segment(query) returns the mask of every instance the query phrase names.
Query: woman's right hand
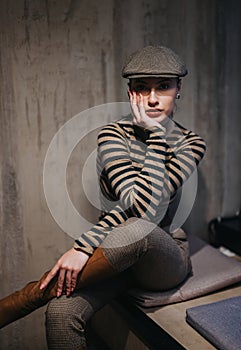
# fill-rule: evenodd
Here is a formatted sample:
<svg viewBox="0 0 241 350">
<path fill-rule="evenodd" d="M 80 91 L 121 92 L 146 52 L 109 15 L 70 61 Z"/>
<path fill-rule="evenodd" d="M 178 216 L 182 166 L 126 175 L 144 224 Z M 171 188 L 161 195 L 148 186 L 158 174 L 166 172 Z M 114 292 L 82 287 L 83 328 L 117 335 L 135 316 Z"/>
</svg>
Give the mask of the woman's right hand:
<svg viewBox="0 0 241 350">
<path fill-rule="evenodd" d="M 44 281 L 43 281 L 39 289 L 44 289 L 55 276 L 59 273 L 58 277 L 57 288 L 57 297 L 60 297 L 62 295 L 64 287 L 65 287 L 67 297 L 75 290 L 78 275 L 86 264 L 89 258 L 87 254 L 81 251 L 77 251 L 76 249 L 72 248 L 60 257 L 60 258 L 48 274 Z"/>
<path fill-rule="evenodd" d="M 145 111 L 143 97 L 141 93 L 138 94 L 134 91 L 132 91 L 128 90 L 128 92 L 130 100 L 131 107 L 133 119 L 133 124 L 138 125 L 142 127 L 147 129 L 156 126 L 162 129 L 162 125 L 158 122 L 148 116 Z"/>
</svg>

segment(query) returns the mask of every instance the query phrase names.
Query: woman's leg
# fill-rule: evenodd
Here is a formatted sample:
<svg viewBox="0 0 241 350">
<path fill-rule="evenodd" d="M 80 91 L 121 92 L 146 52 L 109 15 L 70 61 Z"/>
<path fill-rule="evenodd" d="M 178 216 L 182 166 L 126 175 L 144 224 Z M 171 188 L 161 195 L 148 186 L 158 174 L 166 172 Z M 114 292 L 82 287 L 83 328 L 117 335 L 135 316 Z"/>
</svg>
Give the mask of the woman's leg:
<svg viewBox="0 0 241 350">
<path fill-rule="evenodd" d="M 173 288 L 185 280 L 191 269 L 191 265 L 189 255 L 189 246 L 185 232 L 181 228 L 171 235 L 167 233 L 159 227 L 141 219 L 132 218 L 127 221 L 125 225 L 119 226 L 118 230 L 113 230 L 111 234 L 105 240 L 102 244 L 102 248 L 105 256 L 115 270 L 121 272 L 129 267 L 137 287 L 151 290 L 165 290 Z"/>
<path fill-rule="evenodd" d="M 45 278 L 48 272 L 46 272 L 42 278 L 38 281 L 31 282 L 19 291 L 16 292 L 0 300 L 0 328 L 1 328 L 18 319 L 25 316 L 45 304 L 57 295 L 57 278 L 56 276 L 44 290 L 40 290 L 40 285 Z M 124 264 L 121 270 L 116 270 L 105 255 L 102 246 L 97 248 L 78 277 L 76 289 L 79 289 L 109 278 L 124 270 L 124 268 L 129 266 Z M 114 234 L 114 248 L 119 245 L 118 236 L 121 235 L 126 226 L 128 230 L 129 228 L 128 220 L 125 226 L 112 231 L 116 234 Z M 129 250 L 130 252 L 137 248 L 143 246 L 140 243 L 136 245 L 132 245 Z M 136 260 L 137 256 L 133 261 L 131 259 L 128 263 L 132 262 L 132 265 Z M 130 242 L 127 239 L 127 246 Z"/>
<path fill-rule="evenodd" d="M 77 284 L 77 290 L 86 286 L 91 285 L 111 277 L 127 269 L 132 266 L 140 259 L 144 259 L 145 255 L 149 258 L 151 265 L 158 266 L 165 266 L 170 264 L 171 268 L 169 268 L 170 274 L 172 281 L 165 286 L 159 285 L 160 278 L 164 279 L 159 274 L 154 289 L 162 289 L 180 283 L 186 276 L 185 262 L 182 258 L 181 250 L 175 240 L 158 227 L 153 230 L 154 225 L 140 219 L 132 218 L 122 225 L 113 230 L 103 242 L 101 247 L 97 248 L 80 275 Z M 16 292 L 0 301 L 0 328 L 28 314 L 37 308 L 44 305 L 50 300 L 56 296 L 56 278 L 52 280 L 49 286 L 42 292 L 39 288 L 44 277 L 39 281 L 30 283 L 20 291 Z M 146 254 L 148 251 L 156 247 L 157 252 L 162 248 L 163 253 L 158 255 L 158 265 L 152 257 L 153 253 Z M 153 242 L 153 236 L 159 236 L 157 248 Z M 143 275 L 142 268 L 132 271 L 139 271 L 139 275 Z M 172 273 L 179 271 L 174 277 Z M 143 276 L 144 281 L 147 276 Z M 164 267 L 163 273 L 166 271 Z M 137 272 L 134 274 L 138 276 Z"/>
<path fill-rule="evenodd" d="M 131 286 L 131 281 L 127 271 L 107 281 L 102 282 L 95 286 L 84 288 L 69 297 L 63 296 L 62 297 L 53 299 L 48 305 L 46 313 L 46 335 L 48 347 L 49 350 L 69 350 L 86 349 L 87 347 L 85 333 L 86 324 L 93 314 L 106 304 L 112 299 L 118 296 Z"/>
<path fill-rule="evenodd" d="M 57 278 L 56 276 L 44 290 L 40 290 L 40 285 L 48 273 L 47 271 L 40 280 L 28 283 L 25 287 L 0 300 L 0 328 L 1 328 L 18 319 L 25 316 L 40 307 L 46 304 L 57 295 Z M 81 288 L 85 286 L 94 284 L 102 280 L 112 277 L 117 273 L 105 257 L 101 248 L 97 248 L 94 253 L 88 261 L 82 272 L 79 276 L 77 283 L 77 289 Z"/>
<path fill-rule="evenodd" d="M 70 298 L 63 297 L 59 299 L 54 299 L 49 305 L 47 313 L 47 320 L 46 325 L 48 346 L 50 350 L 59 349 L 65 350 L 72 349 L 85 348 L 85 325 L 94 312 L 115 297 L 130 287 L 140 287 L 152 290 L 163 290 L 175 287 L 185 279 L 190 269 L 188 253 L 188 246 L 184 232 L 180 229 L 176 234 L 176 238 L 174 238 L 158 227 L 148 233 L 149 227 L 148 223 L 141 221 L 137 221 L 133 219 L 112 232 L 102 244 L 101 247 L 105 256 L 116 271 L 119 271 L 119 275 L 108 281 L 100 283 L 94 287 L 86 288 L 76 293 Z M 123 277 L 128 276 L 128 283 L 123 283 Z"/>
<path fill-rule="evenodd" d="M 185 280 L 191 271 L 191 264 L 189 254 L 189 246 L 185 232 L 180 228 L 172 237 L 164 231 L 158 227 L 149 234 L 147 241 L 147 251 L 130 269 L 136 286 L 142 289 L 157 291 L 161 291 L 171 289 L 176 287 Z"/>
</svg>

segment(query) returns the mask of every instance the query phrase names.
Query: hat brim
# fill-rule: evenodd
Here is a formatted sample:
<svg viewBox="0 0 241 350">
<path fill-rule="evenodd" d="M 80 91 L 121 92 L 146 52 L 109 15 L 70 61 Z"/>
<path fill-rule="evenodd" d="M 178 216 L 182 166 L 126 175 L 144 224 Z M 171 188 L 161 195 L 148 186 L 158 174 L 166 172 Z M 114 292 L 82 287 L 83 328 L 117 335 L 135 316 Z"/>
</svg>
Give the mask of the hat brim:
<svg viewBox="0 0 241 350">
<path fill-rule="evenodd" d="M 183 75 L 182 75 L 166 73 L 164 75 L 164 73 L 162 74 L 131 74 L 123 75 L 124 78 L 128 79 L 145 78 L 149 78 L 153 77 L 153 78 L 157 77 L 164 78 L 179 78 L 185 76 Z"/>
</svg>

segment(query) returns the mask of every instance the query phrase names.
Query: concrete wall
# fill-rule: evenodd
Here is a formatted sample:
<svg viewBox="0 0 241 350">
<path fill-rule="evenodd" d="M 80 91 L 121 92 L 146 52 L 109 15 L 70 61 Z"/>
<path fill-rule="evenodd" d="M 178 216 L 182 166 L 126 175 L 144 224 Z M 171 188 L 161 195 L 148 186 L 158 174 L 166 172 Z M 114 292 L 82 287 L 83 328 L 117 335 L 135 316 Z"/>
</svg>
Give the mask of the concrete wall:
<svg viewBox="0 0 241 350">
<path fill-rule="evenodd" d="M 102 0 L 63 0 L 59 1 L 21 0 L 1 0 L 0 5 L 0 145 L 1 149 L 0 188 L 0 280 L 0 297 L 20 287 L 30 279 L 36 279 L 47 269 L 53 265 L 58 257 L 72 245 L 72 239 L 61 230 L 52 218 L 45 201 L 43 186 L 43 165 L 48 145 L 59 128 L 74 115 L 91 107 L 108 102 L 127 101 L 125 81 L 120 78 L 121 67 L 125 58 L 134 50 L 148 44 L 162 44 L 172 47 L 183 57 L 188 66 L 189 74 L 183 83 L 183 92 L 175 118 L 204 137 L 209 148 L 200 168 L 198 199 L 186 226 L 192 233 L 207 238 L 207 222 L 215 216 L 235 213 L 240 207 L 240 89 L 241 73 L 239 60 L 241 53 L 240 2 L 220 0 L 189 1 L 165 0 Z M 0 331 L 0 349 L 31 349 L 42 350 L 46 348 L 44 336 L 44 314 L 42 310 Z M 71 158 L 72 170 L 68 178 L 71 196 L 77 208 L 81 205 L 89 220 L 94 222 L 98 213 L 82 197 L 80 173 L 88 152 L 90 140 L 86 140 Z"/>
</svg>

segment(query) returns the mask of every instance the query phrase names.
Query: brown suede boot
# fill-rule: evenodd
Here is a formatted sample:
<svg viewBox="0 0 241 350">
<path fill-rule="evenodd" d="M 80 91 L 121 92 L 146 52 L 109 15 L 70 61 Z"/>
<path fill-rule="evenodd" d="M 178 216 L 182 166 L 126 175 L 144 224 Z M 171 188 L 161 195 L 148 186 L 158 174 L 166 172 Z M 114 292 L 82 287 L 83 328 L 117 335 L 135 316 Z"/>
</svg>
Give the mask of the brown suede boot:
<svg viewBox="0 0 241 350">
<path fill-rule="evenodd" d="M 113 267 L 105 256 L 103 252 L 102 248 L 97 248 L 92 256 L 91 256 L 86 265 L 77 279 L 76 290 L 80 289 L 86 286 L 89 286 L 99 282 L 100 281 L 110 278 L 118 273 Z"/>
<path fill-rule="evenodd" d="M 53 279 L 50 283 L 45 290 L 40 290 L 41 281 L 45 279 L 48 273 L 47 271 L 39 281 L 34 281 L 29 283 L 23 288 L 19 291 L 17 291 L 10 295 L 0 300 L 0 328 L 1 328 L 14 321 L 20 318 L 25 316 L 33 311 L 38 308 L 46 304 L 46 302 L 56 296 L 57 292 L 57 278 Z"/>
<path fill-rule="evenodd" d="M 25 316 L 40 307 L 45 305 L 49 301 L 57 295 L 57 277 L 54 278 L 44 290 L 40 290 L 40 286 L 42 282 L 47 276 L 48 272 L 47 271 L 39 281 L 37 281 L 28 283 L 24 288 L 0 300 L 0 328 L 1 328 L 18 319 Z M 76 290 L 86 286 L 94 284 L 102 280 L 107 279 L 117 274 L 117 273 L 104 255 L 101 248 L 97 248 L 92 256 L 91 256 L 79 277 L 77 283 Z"/>
</svg>

